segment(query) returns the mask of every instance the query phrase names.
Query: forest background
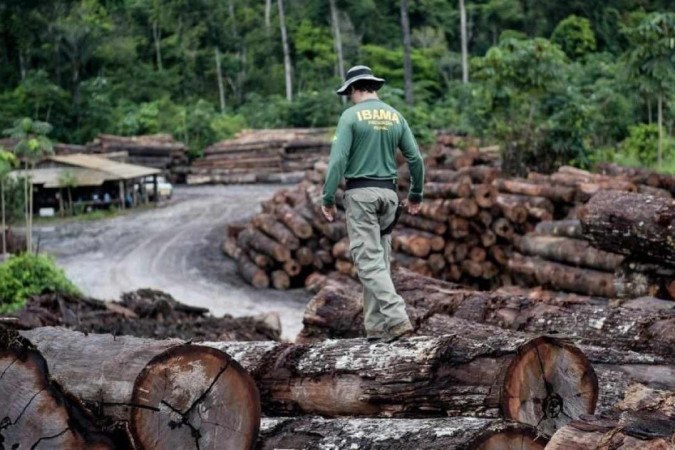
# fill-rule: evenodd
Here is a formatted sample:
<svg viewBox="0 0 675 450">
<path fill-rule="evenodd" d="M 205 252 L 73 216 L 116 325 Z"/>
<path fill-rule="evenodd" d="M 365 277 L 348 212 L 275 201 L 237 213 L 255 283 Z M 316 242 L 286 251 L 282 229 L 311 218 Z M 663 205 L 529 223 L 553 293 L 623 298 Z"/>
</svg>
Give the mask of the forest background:
<svg viewBox="0 0 675 450">
<path fill-rule="evenodd" d="M 675 17 L 670 0 L 572 0 L 563 2 L 550 0 L 137 0 L 1 0 L 0 5 L 0 130 L 10 128 L 21 117 L 52 123 L 51 140 L 83 144 L 102 132 L 129 135 L 166 132 L 187 143 L 194 158 L 208 145 L 245 128 L 334 126 L 345 105 L 334 93 L 347 67 L 364 63 L 388 81 L 380 96 L 404 113 L 421 143 L 431 143 L 435 129 L 448 129 L 481 137 L 516 152 L 523 164 L 545 172 L 568 162 L 584 167 L 605 160 L 675 171 L 675 148 L 672 137 L 675 107 Z"/>
</svg>

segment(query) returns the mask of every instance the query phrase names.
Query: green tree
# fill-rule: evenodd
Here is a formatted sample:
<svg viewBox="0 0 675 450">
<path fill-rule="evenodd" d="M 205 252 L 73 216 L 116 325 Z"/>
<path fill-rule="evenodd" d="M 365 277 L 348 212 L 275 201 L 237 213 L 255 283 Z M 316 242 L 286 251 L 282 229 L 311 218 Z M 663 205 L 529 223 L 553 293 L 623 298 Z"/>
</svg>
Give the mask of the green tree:
<svg viewBox="0 0 675 450">
<path fill-rule="evenodd" d="M 623 29 L 630 42 L 630 49 L 623 55 L 627 65 L 629 79 L 637 84 L 641 90 L 649 95 L 655 95 L 657 99 L 658 129 L 659 133 L 658 144 L 658 164 L 661 165 L 663 153 L 663 105 L 665 100 L 673 96 L 675 89 L 675 13 L 654 13 L 648 15 L 636 26 Z"/>
<path fill-rule="evenodd" d="M 4 149 L 0 145 L 0 213 L 2 217 L 2 221 L 0 229 L 0 233 L 2 233 L 2 255 L 7 254 L 6 237 L 6 219 L 5 196 L 5 180 L 10 171 L 16 166 L 18 162 L 15 156 L 10 152 Z"/>
<path fill-rule="evenodd" d="M 489 117 L 488 123 L 493 134 L 504 142 L 503 169 L 507 174 L 520 175 L 524 173 L 527 160 L 541 160 L 547 135 L 551 125 L 545 102 L 551 95 L 562 87 L 566 70 L 565 55 L 557 46 L 542 38 L 523 40 L 510 38 L 501 41 L 499 45 L 490 49 L 484 57 L 475 59 L 475 78 L 482 81 L 481 94 L 488 105 L 484 111 Z"/>
<path fill-rule="evenodd" d="M 566 55 L 572 59 L 578 59 L 596 50 L 596 40 L 589 20 L 575 15 L 571 15 L 559 23 L 556 27 L 551 36 L 551 42 L 559 45 Z"/>
<path fill-rule="evenodd" d="M 13 127 L 4 131 L 4 133 L 17 141 L 13 151 L 23 162 L 26 170 L 24 186 L 25 190 L 25 208 L 27 235 L 27 252 L 32 252 L 32 227 L 33 205 L 33 187 L 31 173 L 37 163 L 47 155 L 53 153 L 53 146 L 51 140 L 46 136 L 51 132 L 52 128 L 50 124 L 45 122 L 35 121 L 29 118 L 24 118 L 16 121 Z"/>
</svg>

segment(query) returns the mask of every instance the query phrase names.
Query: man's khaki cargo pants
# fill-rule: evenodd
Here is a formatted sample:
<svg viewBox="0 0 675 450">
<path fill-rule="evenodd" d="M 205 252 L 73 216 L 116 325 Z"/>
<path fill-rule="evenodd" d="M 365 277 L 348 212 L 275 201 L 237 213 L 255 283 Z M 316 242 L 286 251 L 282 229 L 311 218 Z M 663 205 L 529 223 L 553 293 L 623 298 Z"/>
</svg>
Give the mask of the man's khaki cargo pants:
<svg viewBox="0 0 675 450">
<path fill-rule="evenodd" d="M 347 190 L 345 196 L 346 221 L 350 244 L 350 252 L 356 266 L 359 277 L 363 285 L 364 323 L 367 336 L 373 338 L 396 336 L 413 329 L 406 312 L 404 300 L 397 294 L 391 278 L 390 269 L 391 233 L 381 237 L 380 232 L 393 222 L 398 204 L 398 196 L 394 190 L 376 187 L 366 187 Z"/>
</svg>

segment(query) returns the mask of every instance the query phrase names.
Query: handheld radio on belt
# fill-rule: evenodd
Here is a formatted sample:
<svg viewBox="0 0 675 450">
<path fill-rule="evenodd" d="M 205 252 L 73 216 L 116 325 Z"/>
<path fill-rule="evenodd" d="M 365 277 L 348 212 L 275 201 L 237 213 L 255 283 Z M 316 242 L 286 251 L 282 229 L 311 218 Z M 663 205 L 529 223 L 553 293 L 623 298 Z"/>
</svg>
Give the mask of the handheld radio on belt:
<svg viewBox="0 0 675 450">
<path fill-rule="evenodd" d="M 402 212 L 404 207 L 403 203 L 399 201 L 395 214 L 394 218 L 391 224 L 385 228 L 380 231 L 380 236 L 382 237 L 392 232 L 396 224 L 397 223 Z"/>
</svg>

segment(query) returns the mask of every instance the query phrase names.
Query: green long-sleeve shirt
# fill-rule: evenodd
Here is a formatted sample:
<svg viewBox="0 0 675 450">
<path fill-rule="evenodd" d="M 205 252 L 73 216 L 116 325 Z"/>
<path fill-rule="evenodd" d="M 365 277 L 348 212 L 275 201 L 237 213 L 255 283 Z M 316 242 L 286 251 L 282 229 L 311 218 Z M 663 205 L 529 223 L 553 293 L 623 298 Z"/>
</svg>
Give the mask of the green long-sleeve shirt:
<svg viewBox="0 0 675 450">
<path fill-rule="evenodd" d="M 424 167 L 422 158 L 412 133 L 406 121 L 400 113 L 390 106 L 378 99 L 370 99 L 361 102 L 345 110 L 340 118 L 332 145 L 323 194 L 323 202 L 327 207 L 335 203 L 335 193 L 343 176 L 347 178 L 367 178 L 383 180 L 397 180 L 396 148 L 400 148 L 408 164 L 411 178 L 411 185 L 408 199 L 412 202 L 421 202 L 423 194 Z"/>
</svg>

